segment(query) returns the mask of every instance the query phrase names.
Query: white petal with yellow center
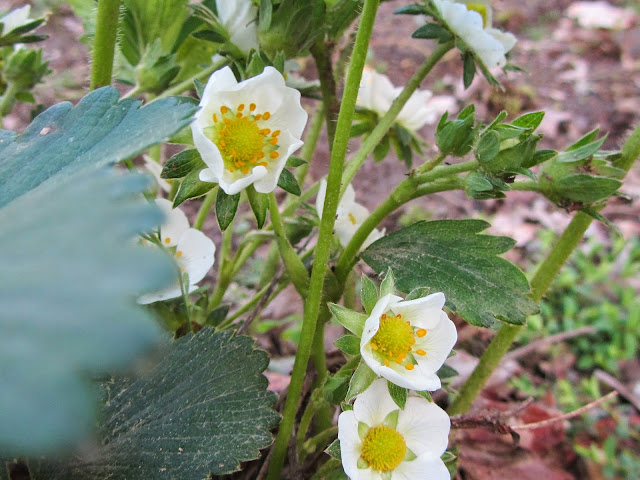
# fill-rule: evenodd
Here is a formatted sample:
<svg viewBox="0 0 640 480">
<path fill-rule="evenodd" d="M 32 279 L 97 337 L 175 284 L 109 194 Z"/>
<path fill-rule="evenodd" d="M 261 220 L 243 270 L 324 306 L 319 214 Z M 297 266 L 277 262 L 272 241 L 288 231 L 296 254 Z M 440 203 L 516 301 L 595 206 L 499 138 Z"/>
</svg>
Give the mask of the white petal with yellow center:
<svg viewBox="0 0 640 480">
<path fill-rule="evenodd" d="M 307 120 L 307 114 L 300 104 L 300 95 L 297 90 L 287 87 L 281 74 L 272 67 L 266 67 L 262 74 L 238 83 L 230 68 L 226 67 L 212 74 L 207 84 L 192 126 L 194 143 L 208 168 L 200 172 L 200 180 L 210 182 L 217 182 L 227 194 L 235 194 L 252 184 L 258 192 L 267 193 L 274 190 L 288 157 L 304 143 L 300 139 Z"/>
<path fill-rule="evenodd" d="M 421 391 L 427 390 L 432 391 L 441 388 L 441 382 L 436 373 L 443 364 L 457 340 L 457 331 L 453 323 L 442 309 L 445 301 L 443 293 L 436 293 L 422 298 L 406 302 L 394 295 L 386 295 L 378 301 L 365 323 L 360 346 L 362 358 L 375 373 L 401 387 Z"/>
<path fill-rule="evenodd" d="M 447 447 L 450 422 L 446 413 L 437 405 L 417 396 L 410 396 L 402 411 L 389 396 L 386 379 L 378 379 L 356 398 L 352 410 L 341 413 L 338 420 L 338 437 L 340 441 L 341 457 L 344 471 L 351 480 L 360 480 L 381 479 L 383 473 L 392 479 L 415 480 L 449 480 L 449 475 L 445 466 L 440 457 Z M 366 444 L 372 432 L 392 435 L 378 435 L 379 439 L 389 445 L 381 444 L 372 448 Z M 397 424 L 388 426 L 383 423 L 389 414 L 397 410 Z M 408 449 L 414 456 L 405 456 L 399 462 L 399 458 Z M 381 458 L 373 458 L 372 454 L 376 454 Z M 377 465 L 382 470 L 374 470 Z"/>
</svg>

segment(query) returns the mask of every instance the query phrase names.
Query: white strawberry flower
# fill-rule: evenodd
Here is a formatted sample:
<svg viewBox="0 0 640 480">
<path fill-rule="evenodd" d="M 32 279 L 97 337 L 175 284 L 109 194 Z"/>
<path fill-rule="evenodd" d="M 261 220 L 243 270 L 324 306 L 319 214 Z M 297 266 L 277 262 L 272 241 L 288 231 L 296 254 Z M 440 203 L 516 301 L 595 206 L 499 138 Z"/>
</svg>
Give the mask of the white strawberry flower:
<svg viewBox="0 0 640 480">
<path fill-rule="evenodd" d="M 408 396 L 404 409 L 399 409 L 388 393 L 387 382 L 379 378 L 355 399 L 353 409 L 341 413 L 338 420 L 338 434 L 343 468 L 347 476 L 352 480 L 450 480 L 450 476 L 446 467 L 440 457 L 447 448 L 450 425 L 450 420 L 446 412 L 435 404 L 421 397 L 415 396 Z"/>
<path fill-rule="evenodd" d="M 355 201 L 355 190 L 350 183 L 346 189 L 344 194 L 338 205 L 334 227 L 334 232 L 340 243 L 345 248 L 361 224 L 369 217 L 369 212 L 367 208 Z M 316 198 L 316 209 L 319 217 L 322 217 L 323 210 L 326 194 L 327 184 L 326 180 L 321 180 L 319 189 Z M 385 235 L 385 230 L 374 229 L 370 234 L 362 245 L 361 250 L 365 249 L 372 243 Z"/>
<path fill-rule="evenodd" d="M 229 35 L 231 43 L 237 46 L 243 54 L 248 55 L 251 49 L 258 49 L 257 25 L 258 7 L 251 0 L 217 0 L 216 3 L 218 18 Z"/>
<path fill-rule="evenodd" d="M 434 391 L 441 387 L 440 379 L 436 374 L 447 358 L 457 340 L 457 331 L 454 324 L 442 309 L 445 303 L 444 293 L 435 293 L 418 299 L 406 301 L 396 295 L 388 294 L 379 299 L 364 325 L 360 346 L 361 355 L 366 364 L 378 375 L 401 387 L 418 391 Z"/>
<path fill-rule="evenodd" d="M 443 103 L 439 97 L 434 97 L 430 90 L 416 90 L 408 100 L 396 118 L 397 122 L 409 130 L 416 132 L 427 124 L 435 123 L 446 110 L 454 106 L 449 102 Z M 357 105 L 375 112 L 380 116 L 385 115 L 390 108 L 392 103 L 402 92 L 403 87 L 395 87 L 387 76 L 379 73 L 372 69 L 367 67 L 363 73 L 357 100 Z"/>
<path fill-rule="evenodd" d="M 502 67 L 506 64 L 506 55 L 513 47 L 517 41 L 514 35 L 492 27 L 492 11 L 491 6 L 487 0 L 480 0 L 457 3 L 446 0 L 433 0 L 443 19 L 453 33 L 462 40 L 465 44 L 487 68 Z"/>
<path fill-rule="evenodd" d="M 197 288 L 197 283 L 202 279 L 214 264 L 215 245 L 209 238 L 200 231 L 189 227 L 189 223 L 185 214 L 179 209 L 172 208 L 172 203 L 165 199 L 155 199 L 156 204 L 165 214 L 165 221 L 160 227 L 160 241 L 167 251 L 172 254 L 182 276 L 187 273 L 188 285 L 184 285 L 185 291 L 191 292 Z M 137 299 L 138 304 L 147 304 L 179 297 L 183 294 L 178 278 L 174 284 L 161 290 L 144 294 Z M 145 246 L 160 248 L 143 238 L 142 242 Z"/>
<path fill-rule="evenodd" d="M 2 35 L 6 35 L 17 28 L 27 24 L 34 19 L 29 18 L 30 12 L 30 5 L 25 5 L 25 6 L 12 10 L 7 14 L 0 18 L 0 21 L 3 25 L 2 29 L 0 32 Z"/>
<path fill-rule="evenodd" d="M 307 119 L 307 114 L 300 104 L 300 92 L 286 86 L 283 76 L 273 67 L 266 67 L 262 74 L 238 83 L 230 68 L 226 67 L 213 73 L 206 86 L 200 103 L 200 107 L 191 126 L 195 145 L 208 168 L 201 171 L 199 177 L 201 181 L 216 183 L 230 196 L 253 184 L 257 192 L 266 193 L 273 191 L 289 156 L 303 145 L 301 138 Z"/>
</svg>

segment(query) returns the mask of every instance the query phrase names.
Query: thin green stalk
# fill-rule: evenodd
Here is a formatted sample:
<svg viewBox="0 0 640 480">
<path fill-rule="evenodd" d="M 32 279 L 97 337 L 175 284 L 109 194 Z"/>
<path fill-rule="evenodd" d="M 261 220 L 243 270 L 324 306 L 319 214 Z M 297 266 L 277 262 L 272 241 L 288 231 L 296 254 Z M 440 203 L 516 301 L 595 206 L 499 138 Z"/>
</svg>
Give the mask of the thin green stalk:
<svg viewBox="0 0 640 480">
<path fill-rule="evenodd" d="M 166 90 L 155 99 L 164 98 L 170 96 L 179 95 L 189 90 L 194 87 L 194 81 L 196 80 L 205 81 L 210 77 L 212 73 L 218 70 L 228 64 L 228 60 L 225 59 L 208 67 L 192 77 L 181 82 Z"/>
<path fill-rule="evenodd" d="M 269 195 L 269 209 L 277 244 L 286 270 L 296 290 L 304 300 L 308 292 L 309 282 L 309 278 L 307 270 L 302 261 L 291 245 L 286 235 L 279 211 L 275 195 L 272 191 Z"/>
<path fill-rule="evenodd" d="M 276 480 L 280 479 L 290 437 L 292 433 L 306 371 L 313 343 L 323 290 L 324 281 L 329 255 L 339 197 L 342 172 L 349 139 L 350 129 L 365 60 L 378 6 L 380 0 L 365 0 L 363 11 L 357 35 L 353 54 L 349 69 L 337 124 L 336 133 L 331 155 L 326 196 L 313 265 L 299 343 L 283 412 L 283 416 L 273 448 L 267 476 L 267 480 Z"/>
<path fill-rule="evenodd" d="M 305 138 L 305 142 L 300 153 L 300 157 L 307 162 L 296 169 L 296 179 L 301 188 L 304 184 L 311 160 L 321 133 L 323 125 L 324 113 L 324 104 L 320 103 L 316 109 L 309 124 L 309 128 Z"/>
<path fill-rule="evenodd" d="M 462 414 L 468 410 L 488 379 L 500 362 L 523 327 L 504 324 L 492 340 L 471 375 L 465 383 L 449 409 L 451 415 Z M 549 254 L 537 269 L 531 281 L 532 292 L 530 297 L 535 301 L 540 301 L 563 266 L 582 239 L 593 218 L 581 212 L 578 212 L 553 247 Z M 621 157 L 615 166 L 624 169 L 627 173 L 640 154 L 640 124 L 624 144 Z"/>
<path fill-rule="evenodd" d="M 323 102 L 325 106 L 324 112 L 327 128 L 327 132 L 330 146 L 332 146 L 335 135 L 336 125 L 336 121 L 340 108 L 340 103 L 337 96 L 337 87 L 333 70 L 332 57 L 333 49 L 326 45 L 322 35 L 311 48 L 310 51 L 316 64 L 319 79 Z"/>
<path fill-rule="evenodd" d="M 510 189 L 514 191 L 529 191 L 540 192 L 541 190 L 540 186 L 537 182 L 529 180 L 530 181 L 518 181 L 510 184 Z"/>
<path fill-rule="evenodd" d="M 219 257 L 219 261 L 218 274 L 216 280 L 216 286 L 209 299 L 208 308 L 208 312 L 212 311 L 220 304 L 225 293 L 232 280 L 231 269 L 233 266 L 231 259 L 231 254 L 233 230 L 233 220 L 224 232 Z"/>
<path fill-rule="evenodd" d="M 335 274 L 340 283 L 344 283 L 357 260 L 360 249 L 373 230 L 392 212 L 404 204 L 413 199 L 433 193 L 460 188 L 462 187 L 461 180 L 455 177 L 450 178 L 444 177 L 440 181 L 424 185 L 416 185 L 413 177 L 409 177 L 399 184 L 384 202 L 377 207 L 365 221 L 361 224 L 341 254 L 336 265 Z"/>
<path fill-rule="evenodd" d="M 449 42 L 438 46 L 428 59 L 424 62 L 407 83 L 402 91 L 392 104 L 389 110 L 378 122 L 375 128 L 363 142 L 360 148 L 348 163 L 342 176 L 343 193 L 346 188 L 351 182 L 362 165 L 368 156 L 375 148 L 388 131 L 394 122 L 397 116 L 411 96 L 420 85 L 426 76 L 443 56 L 454 46 L 454 42 Z"/>
<path fill-rule="evenodd" d="M 303 446 L 301 454 L 301 461 L 307 455 L 316 451 L 323 450 L 330 442 L 332 440 L 336 438 L 338 433 L 338 426 L 332 426 L 322 431 L 315 436 L 306 441 Z"/>
<path fill-rule="evenodd" d="M 15 103 L 15 96 L 19 90 L 16 85 L 12 82 L 8 82 L 5 89 L 4 93 L 0 101 L 0 119 L 7 115 L 11 112 Z"/>
<path fill-rule="evenodd" d="M 117 29 L 119 16 L 120 0 L 99 0 L 96 19 L 95 39 L 94 39 L 90 86 L 91 90 L 105 86 L 111 83 L 116 41 Z"/>
<path fill-rule="evenodd" d="M 203 201 L 198 212 L 196 219 L 193 226 L 194 229 L 201 230 L 211 208 L 215 202 L 218 189 L 218 185 L 208 192 Z"/>
</svg>

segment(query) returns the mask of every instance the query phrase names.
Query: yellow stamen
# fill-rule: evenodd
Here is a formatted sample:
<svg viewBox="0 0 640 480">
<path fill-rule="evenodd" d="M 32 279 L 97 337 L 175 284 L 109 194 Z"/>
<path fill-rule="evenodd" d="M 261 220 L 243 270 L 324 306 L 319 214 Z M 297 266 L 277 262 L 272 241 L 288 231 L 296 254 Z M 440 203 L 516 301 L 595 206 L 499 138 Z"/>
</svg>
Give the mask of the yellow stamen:
<svg viewBox="0 0 640 480">
<path fill-rule="evenodd" d="M 421 338 L 425 336 L 427 333 L 427 331 L 426 330 L 421 328 L 416 331 L 416 335 Z"/>
<path fill-rule="evenodd" d="M 263 120 L 267 120 L 269 119 L 271 114 L 268 111 L 263 113 L 262 118 Z"/>
<path fill-rule="evenodd" d="M 220 109 L 220 111 L 223 115 L 227 113 L 229 109 L 225 106 L 221 106 Z"/>
<path fill-rule="evenodd" d="M 244 104 L 239 104 L 237 108 L 237 110 L 241 112 L 241 110 L 242 112 L 245 106 Z"/>
<path fill-rule="evenodd" d="M 249 109 L 251 110 L 249 111 L 254 111 L 256 109 L 256 105 L 255 103 L 251 103 Z"/>
<path fill-rule="evenodd" d="M 168 243 L 167 244 L 171 242 L 171 238 L 170 237 L 166 237 L 164 241 L 166 242 L 164 243 Z"/>
<path fill-rule="evenodd" d="M 276 151 L 272 151 L 270 154 L 270 158 L 274 159 L 278 157 L 279 155 L 280 154 Z"/>
<path fill-rule="evenodd" d="M 176 257 L 179 258 L 181 258 L 183 254 L 183 252 L 181 251 L 177 251 L 176 253 Z"/>
<path fill-rule="evenodd" d="M 422 356 L 426 355 L 426 351 L 422 349 L 418 349 L 416 352 L 417 354 Z"/>
<path fill-rule="evenodd" d="M 275 130 L 272 134 L 273 137 L 276 137 L 280 135 L 281 131 L 279 130 Z"/>
<path fill-rule="evenodd" d="M 405 369 L 406 369 L 410 371 L 414 369 L 414 365 L 410 363 L 408 363 L 405 365 Z"/>
</svg>

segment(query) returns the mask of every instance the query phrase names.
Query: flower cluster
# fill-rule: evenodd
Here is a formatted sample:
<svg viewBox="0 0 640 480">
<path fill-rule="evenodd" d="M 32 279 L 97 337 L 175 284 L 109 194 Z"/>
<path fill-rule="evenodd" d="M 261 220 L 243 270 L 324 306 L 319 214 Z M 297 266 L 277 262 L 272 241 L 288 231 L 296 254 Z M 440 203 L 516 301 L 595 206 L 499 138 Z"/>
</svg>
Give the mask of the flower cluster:
<svg viewBox="0 0 640 480">
<path fill-rule="evenodd" d="M 457 340 L 456 327 L 443 310 L 446 297 L 440 292 L 407 301 L 392 293 L 385 293 L 372 307 L 368 316 L 332 309 L 338 321 L 360 336 L 360 353 L 362 360 L 379 378 L 355 398 L 353 410 L 344 411 L 339 418 L 339 436 L 343 469 L 352 480 L 376 478 L 407 479 L 450 479 L 448 472 L 440 457 L 446 448 L 450 424 L 447 414 L 435 404 L 412 392 L 434 391 L 442 386 L 436 372 L 441 368 Z M 388 383 L 409 390 L 404 407 L 400 408 L 389 392 Z M 393 275 L 389 272 L 383 292 L 393 291 Z"/>
<path fill-rule="evenodd" d="M 447 0 L 433 0 L 443 20 L 451 31 L 462 40 L 468 49 L 472 51 L 486 68 L 503 67 L 506 63 L 506 54 L 512 49 L 516 42 L 516 38 L 510 33 L 492 27 L 492 13 L 491 6 L 488 1 L 479 0 L 458 3 Z"/>
<path fill-rule="evenodd" d="M 203 278 L 213 265 L 215 252 L 215 244 L 205 235 L 200 231 L 189 227 L 189 223 L 185 214 L 179 209 L 173 209 L 170 201 L 163 199 L 156 199 L 156 204 L 165 214 L 165 222 L 160 226 L 159 239 L 164 249 L 172 254 L 177 264 L 181 276 L 186 275 L 189 283 L 183 286 L 186 293 L 190 293 L 197 288 L 197 283 Z M 179 278 L 173 285 L 161 290 L 144 294 L 137 298 L 138 304 L 147 304 L 179 297 L 183 294 Z M 161 248 L 145 239 L 141 239 L 143 244 L 152 248 Z"/>
<path fill-rule="evenodd" d="M 200 172 L 200 180 L 219 184 L 220 188 L 229 195 L 234 195 L 251 185 L 260 193 L 268 193 L 274 190 L 288 157 L 304 143 L 300 139 L 307 120 L 307 114 L 300 104 L 300 92 L 286 86 L 283 76 L 273 67 L 266 67 L 260 75 L 238 83 L 230 68 L 226 67 L 212 74 L 206 86 L 200 104 L 200 110 L 196 113 L 192 128 L 194 143 L 207 167 Z"/>
<path fill-rule="evenodd" d="M 350 183 L 346 189 L 344 194 L 338 205 L 334 227 L 334 232 L 343 248 L 347 245 L 357 230 L 370 214 L 367 208 L 355 201 L 355 190 Z M 326 194 L 327 182 L 322 179 L 316 199 L 316 210 L 319 217 L 322 217 L 323 210 Z M 364 249 L 375 241 L 384 236 L 385 230 L 374 229 L 362 245 L 361 249 Z"/>
</svg>

